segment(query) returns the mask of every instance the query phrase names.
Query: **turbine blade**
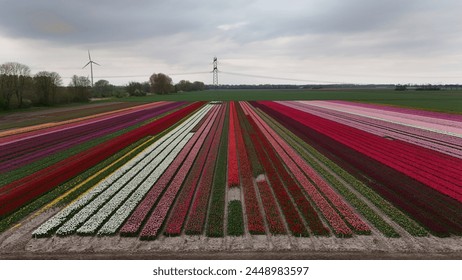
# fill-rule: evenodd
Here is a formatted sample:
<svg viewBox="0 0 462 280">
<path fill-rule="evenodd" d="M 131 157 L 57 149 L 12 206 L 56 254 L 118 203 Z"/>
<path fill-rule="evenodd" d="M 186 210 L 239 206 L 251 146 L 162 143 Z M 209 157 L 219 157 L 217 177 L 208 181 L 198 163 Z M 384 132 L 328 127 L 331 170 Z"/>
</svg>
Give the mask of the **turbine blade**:
<svg viewBox="0 0 462 280">
<path fill-rule="evenodd" d="M 82 69 L 88 66 L 91 62 L 90 60 L 83 68 L 82 66 Z"/>
<path fill-rule="evenodd" d="M 92 61 L 92 63 L 97 64 L 95 65 L 102 66 L 96 62 Z"/>
<path fill-rule="evenodd" d="M 91 61 L 90 51 L 88 50 L 89 61 Z"/>
</svg>

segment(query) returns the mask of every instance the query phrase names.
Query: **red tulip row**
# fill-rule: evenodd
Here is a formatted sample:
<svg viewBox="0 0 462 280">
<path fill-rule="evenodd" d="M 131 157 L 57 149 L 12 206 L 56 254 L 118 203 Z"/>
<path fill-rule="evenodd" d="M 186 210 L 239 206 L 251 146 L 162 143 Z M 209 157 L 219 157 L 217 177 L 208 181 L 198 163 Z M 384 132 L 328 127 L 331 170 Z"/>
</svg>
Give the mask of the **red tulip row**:
<svg viewBox="0 0 462 280">
<path fill-rule="evenodd" d="M 297 111 L 284 106 L 276 108 L 270 108 L 271 103 L 263 105 L 259 102 L 253 104 L 273 116 L 285 126 L 293 131 L 300 137 L 314 146 L 355 176 L 363 181 L 385 198 L 401 209 L 436 235 L 445 236 L 451 233 L 462 234 L 462 206 L 459 202 L 432 189 L 396 170 L 375 160 L 370 157 L 327 136 L 312 128 L 316 123 L 312 115 L 304 113 L 301 117 L 296 118 Z M 323 123 L 321 128 L 327 129 L 336 123 Z M 302 120 L 308 120 L 307 124 L 302 124 Z M 400 152 L 395 152 L 398 156 Z"/>
<path fill-rule="evenodd" d="M 257 152 L 264 165 L 270 182 L 275 192 L 276 196 L 280 197 L 279 202 L 282 207 L 282 203 L 289 205 L 293 205 L 290 196 L 307 222 L 309 229 L 316 235 L 329 235 L 329 231 L 323 224 L 315 210 L 307 199 L 303 192 L 292 176 L 287 171 L 282 162 L 271 145 L 267 138 L 249 114 L 248 119 L 257 134 L 252 136 L 252 140 L 256 143 Z M 298 213 L 290 212 L 295 210 L 295 208 L 286 213 L 286 220 L 289 224 L 293 220 L 297 223 L 301 223 L 295 221 L 299 218 L 293 218 L 294 215 L 298 217 Z M 285 190 L 279 178 L 279 175 L 285 184 L 289 193 Z M 308 235 L 308 233 L 297 233 L 292 230 L 293 235 Z M 247 107 L 247 112 L 250 112 L 250 107 Z M 293 207 L 289 206 L 288 210 Z"/>
<path fill-rule="evenodd" d="M 309 235 L 298 212 L 296 207 L 293 202 L 289 194 L 285 188 L 278 174 L 279 170 L 277 172 L 275 168 L 272 164 L 273 161 L 268 159 L 268 155 L 264 151 L 271 152 L 272 150 L 271 146 L 268 145 L 267 141 L 260 141 L 264 139 L 259 139 L 256 134 L 250 136 L 255 144 L 257 155 L 264 168 L 267 178 L 271 184 L 271 188 L 273 189 L 275 196 L 280 206 L 291 233 L 296 236 L 307 236 Z"/>
<path fill-rule="evenodd" d="M 163 117 L 151 123 L 147 124 L 86 151 L 78 154 L 56 164 L 4 186 L 9 192 L 0 194 L 0 217 L 12 212 L 34 199 L 58 185 L 66 181 L 87 169 L 97 164 L 111 155 L 144 137 L 159 133 L 173 125 L 186 116 L 202 106 L 205 102 L 197 102 Z"/>
<path fill-rule="evenodd" d="M 177 188 L 178 180 L 183 179 L 187 174 L 182 165 L 185 160 L 189 159 L 188 155 L 191 152 L 199 152 L 193 149 L 197 148 L 196 142 L 200 141 L 204 132 L 212 120 L 212 115 L 210 115 L 203 125 L 188 142 L 163 174 L 146 195 L 144 199 L 138 205 L 134 211 L 126 221 L 120 230 L 120 235 L 135 235 L 140 231 L 143 224 L 146 219 L 150 219 L 151 228 L 157 222 L 151 218 L 148 217 L 152 209 L 158 200 L 165 196 L 164 192 L 169 185 L 173 185 L 172 177 Z M 166 199 L 173 199 L 170 197 L 163 199 L 163 204 L 167 203 Z M 178 170 L 181 168 L 181 173 L 176 174 Z M 162 209 L 162 211 L 168 211 L 168 209 Z M 157 221 L 159 224 L 161 221 Z"/>
<path fill-rule="evenodd" d="M 273 234 L 285 234 L 286 230 L 279 211 L 276 201 L 266 178 L 256 178 L 256 183 L 261 200 L 267 223 L 269 232 Z M 254 175 L 263 176 L 264 171 L 257 154 L 256 151 L 255 145 L 259 145 L 259 140 L 251 140 L 256 138 L 256 132 L 250 124 L 245 112 L 239 105 L 238 116 L 243 128 L 242 131 L 245 141 L 246 149 L 249 153 L 251 168 Z"/>
<path fill-rule="evenodd" d="M 286 234 L 286 230 L 283 223 L 281 219 L 281 215 L 279 211 L 274 197 L 272 193 L 271 194 L 271 189 L 266 179 L 257 180 L 257 184 L 262 202 L 263 203 L 266 217 L 266 220 L 268 224 L 269 231 L 273 234 Z"/>
<path fill-rule="evenodd" d="M 336 235 L 345 236 L 353 235 L 351 229 L 347 226 L 345 222 L 336 210 L 331 205 L 329 202 L 335 201 L 335 197 L 331 199 L 327 194 L 322 195 L 319 191 L 306 176 L 301 168 L 297 164 L 292 157 L 292 156 L 296 158 L 298 155 L 291 147 L 286 144 L 284 140 L 277 135 L 259 116 L 253 113 L 252 116 L 262 131 L 264 135 L 270 142 L 287 167 L 288 167 L 303 187 L 309 196 L 317 206 L 328 221 L 332 227 Z M 354 229 L 360 232 L 364 231 L 362 227 Z"/>
<path fill-rule="evenodd" d="M 401 141 L 390 141 L 381 137 L 338 123 L 296 110 L 280 104 L 271 104 L 272 108 L 280 108 L 277 110 L 283 110 L 287 113 L 289 108 L 294 113 L 293 118 L 300 121 L 304 125 L 308 125 L 312 128 L 351 148 L 372 158 L 428 186 L 461 202 L 462 202 L 462 160 L 428 149 Z"/>
<path fill-rule="evenodd" d="M 240 166 L 240 171 L 244 198 L 245 210 L 247 217 L 248 229 L 251 234 L 265 234 L 265 229 L 263 219 L 261 214 L 258 200 L 256 194 L 253 182 L 253 174 L 251 168 L 249 159 L 247 154 L 243 136 L 239 120 L 237 114 L 237 110 L 233 105 L 234 109 L 230 116 L 234 121 L 236 135 L 237 141 L 237 148 Z M 235 105 L 239 107 L 239 104 Z"/>
<path fill-rule="evenodd" d="M 195 199 L 189 217 L 189 224 L 196 224 L 191 221 L 198 221 L 202 212 L 204 217 L 207 209 L 206 204 L 208 200 L 209 189 L 212 182 L 215 163 L 221 132 L 225 110 L 225 106 L 220 106 L 219 117 L 213 124 L 212 130 L 207 137 L 200 151 L 197 159 L 190 172 L 182 190 L 178 197 L 172 212 L 169 217 L 164 233 L 171 236 L 180 234 L 191 204 L 193 201 L 194 193 L 196 193 Z M 200 221 L 198 229 L 193 233 L 201 234 L 204 221 Z M 198 207 L 197 204 L 200 204 L 199 208 L 201 212 L 200 214 L 192 215 L 196 211 L 193 210 Z M 211 109 L 203 121 L 213 111 Z M 196 126 L 195 130 L 198 131 L 199 127 Z M 188 231 L 188 226 L 185 230 Z M 205 199 L 205 203 L 202 202 Z M 203 124 L 202 120 L 200 123 Z M 203 203 L 198 203 L 200 201 Z"/>
<path fill-rule="evenodd" d="M 239 186 L 239 175 L 238 173 L 239 171 L 237 154 L 236 145 L 236 135 L 235 120 L 232 116 L 234 115 L 235 110 L 235 106 L 234 102 L 230 102 L 230 107 L 229 130 L 228 153 L 228 162 L 227 166 L 228 174 L 228 186 L 231 187 L 235 186 Z"/>
<path fill-rule="evenodd" d="M 274 132 L 273 136 L 275 140 L 279 143 L 281 147 L 288 155 L 300 168 L 308 177 L 314 184 L 312 185 L 317 187 L 320 193 L 332 204 L 333 208 L 337 209 L 340 214 L 344 219 L 356 232 L 363 233 L 370 233 L 370 227 L 357 215 L 354 212 L 350 206 L 346 204 L 342 197 L 339 196 L 304 159 L 294 150 L 278 135 Z M 265 123 L 263 124 L 266 129 L 270 129 L 270 127 Z"/>
</svg>

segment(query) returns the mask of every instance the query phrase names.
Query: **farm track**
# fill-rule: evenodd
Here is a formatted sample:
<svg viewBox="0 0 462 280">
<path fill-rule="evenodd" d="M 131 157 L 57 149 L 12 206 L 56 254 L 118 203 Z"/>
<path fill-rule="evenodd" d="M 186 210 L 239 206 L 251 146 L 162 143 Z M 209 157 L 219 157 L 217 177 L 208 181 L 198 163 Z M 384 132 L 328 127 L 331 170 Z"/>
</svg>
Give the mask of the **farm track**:
<svg viewBox="0 0 462 280">
<path fill-rule="evenodd" d="M 209 104 L 194 103 L 123 135 L 108 144 L 94 147 L 92 161 L 85 162 L 89 167 L 107 157 L 108 153 L 148 135 L 154 136 L 169 128 L 165 133 L 151 141 L 140 141 L 136 155 L 112 169 L 82 195 L 65 205 L 42 211 L 0 234 L 0 252 L 6 252 L 5 259 L 17 256 L 43 256 L 44 251 L 58 255 L 83 256 L 78 252 L 94 252 L 89 258 L 129 258 L 138 253 L 145 258 L 157 258 L 148 252 L 152 250 L 165 256 L 181 252 L 204 257 L 214 250 L 222 256 L 255 255 L 259 252 L 271 259 L 274 252 L 289 252 L 286 257 L 296 254 L 307 257 L 306 252 L 329 258 L 424 258 L 425 253 L 434 258 L 456 258 L 461 255 L 462 203 L 446 195 L 458 196 L 461 179 L 456 175 L 458 158 L 419 145 L 379 138 L 366 128 L 366 121 L 336 112 L 329 115 L 325 109 L 292 102 L 213 102 Z M 25 198 L 9 199 L 30 187 L 22 184 L 29 181 L 25 178 L 4 187 L 0 200 L 7 202 L 0 210 L 5 212 L 20 201 L 27 204 Z M 74 157 L 61 167 L 65 172 L 42 187 L 41 191 L 59 185 L 64 178 L 71 178 L 82 171 L 68 169 L 84 159 Z M 49 168 L 30 181 L 32 186 L 56 172 Z M 413 164 L 414 155 L 421 155 L 422 165 Z M 405 146 L 399 156 L 389 151 Z M 356 122 L 365 124 L 354 129 L 346 128 Z M 386 122 L 382 123 L 375 128 L 386 130 Z M 325 107 L 341 106 L 327 101 Z M 28 199 L 41 194 L 28 193 Z M 374 114 L 374 108 L 367 108 L 367 112 Z M 419 122 L 428 117 L 419 115 Z M 435 120 L 440 126 L 445 121 Z"/>
</svg>

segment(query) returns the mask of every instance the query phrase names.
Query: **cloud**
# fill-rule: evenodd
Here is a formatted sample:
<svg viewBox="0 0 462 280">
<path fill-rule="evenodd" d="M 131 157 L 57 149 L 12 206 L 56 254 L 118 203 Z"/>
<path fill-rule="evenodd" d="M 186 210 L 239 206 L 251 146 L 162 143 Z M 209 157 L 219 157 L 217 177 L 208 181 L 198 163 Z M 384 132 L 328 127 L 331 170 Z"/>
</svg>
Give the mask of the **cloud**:
<svg viewBox="0 0 462 280">
<path fill-rule="evenodd" d="M 395 75 L 397 66 L 406 71 L 408 76 L 428 75 L 453 77 L 460 74 L 460 45 L 462 41 L 462 23 L 459 18 L 462 2 L 454 0 L 394 0 L 384 1 L 362 0 L 288 0 L 283 2 L 268 0 L 239 0 L 229 1 L 195 0 L 140 0 L 136 1 L 122 0 L 79 1 L 49 0 L 36 1 L 16 0 L 1 0 L 0 17 L 0 62 L 21 59 L 23 63 L 45 67 L 49 64 L 64 71 L 79 71 L 86 58 L 86 50 L 91 48 L 94 59 L 106 66 L 97 71 L 106 75 L 146 72 L 147 76 L 154 72 L 188 72 L 203 71 L 211 68 L 211 58 L 218 56 L 221 67 L 237 72 L 241 71 L 270 76 L 277 70 L 277 75 L 311 75 L 323 80 L 329 80 L 329 72 L 340 80 L 342 72 L 347 79 L 366 80 L 364 74 L 373 75 L 379 81 L 385 81 L 385 75 Z M 238 78 L 228 78 L 230 82 L 240 83 Z M 44 56 L 48 62 L 42 62 Z"/>
<path fill-rule="evenodd" d="M 224 31 L 227 31 L 240 28 L 248 24 L 248 22 L 239 22 L 231 24 L 226 24 L 218 25 L 217 28 Z"/>
</svg>

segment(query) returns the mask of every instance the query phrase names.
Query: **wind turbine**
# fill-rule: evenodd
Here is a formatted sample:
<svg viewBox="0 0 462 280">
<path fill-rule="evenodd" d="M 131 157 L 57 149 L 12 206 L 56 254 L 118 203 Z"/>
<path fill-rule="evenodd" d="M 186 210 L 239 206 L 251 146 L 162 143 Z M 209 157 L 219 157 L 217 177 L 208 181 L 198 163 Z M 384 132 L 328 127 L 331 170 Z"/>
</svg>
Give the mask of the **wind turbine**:
<svg viewBox="0 0 462 280">
<path fill-rule="evenodd" d="M 89 65 L 90 65 L 91 73 L 91 85 L 93 88 L 93 69 L 92 65 L 95 64 L 99 66 L 102 66 L 96 62 L 92 61 L 90 54 L 90 52 L 88 49 L 88 53 L 89 61 L 82 69 L 88 66 Z"/>
</svg>

